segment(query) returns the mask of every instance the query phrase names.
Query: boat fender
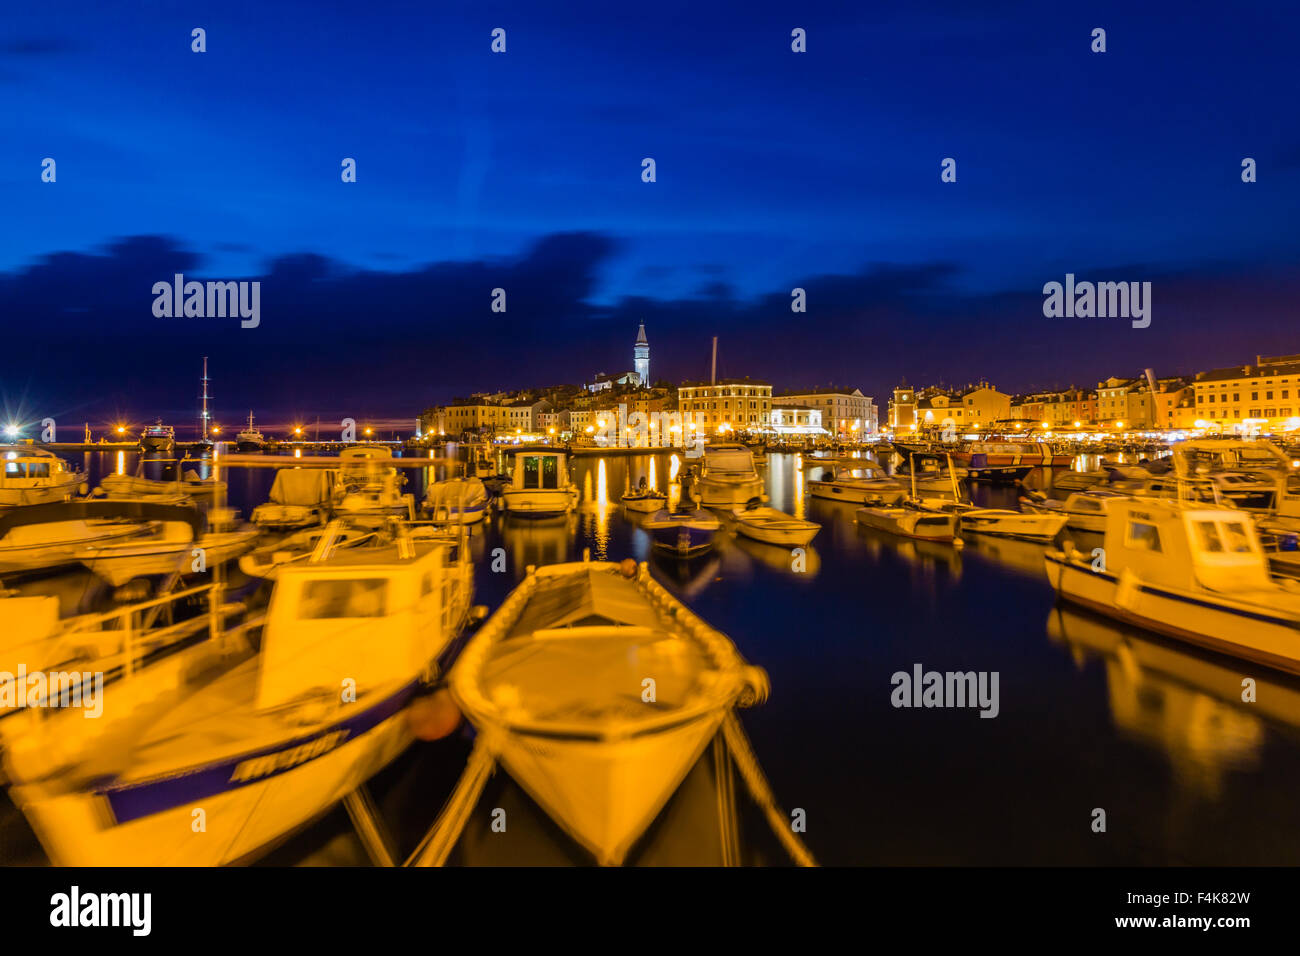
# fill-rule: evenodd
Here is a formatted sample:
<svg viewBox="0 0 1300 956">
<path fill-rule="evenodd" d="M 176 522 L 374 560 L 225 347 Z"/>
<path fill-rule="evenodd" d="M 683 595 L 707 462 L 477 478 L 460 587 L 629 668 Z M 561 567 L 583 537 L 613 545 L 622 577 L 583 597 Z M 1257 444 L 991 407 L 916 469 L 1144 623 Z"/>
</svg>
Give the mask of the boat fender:
<svg viewBox="0 0 1300 956">
<path fill-rule="evenodd" d="M 619 569 L 622 576 L 628 579 L 634 579 L 637 575 L 638 569 L 636 561 L 632 558 L 626 558 L 619 564 Z"/>
<path fill-rule="evenodd" d="M 1120 573 L 1119 581 L 1114 600 L 1117 606 L 1130 610 L 1136 605 L 1139 595 L 1141 582 L 1137 574 L 1130 568 L 1126 568 Z"/>
<path fill-rule="evenodd" d="M 428 696 L 420 697 L 413 701 L 406 711 L 406 724 L 413 736 L 420 740 L 431 741 L 447 737 L 459 727 L 462 717 L 449 692 L 444 689 Z"/>
<path fill-rule="evenodd" d="M 743 684 L 743 688 L 737 700 L 738 706 L 748 707 L 763 703 L 767 700 L 770 690 L 770 681 L 767 673 L 763 668 L 752 665 L 745 665 L 741 671 L 741 677 Z"/>
</svg>

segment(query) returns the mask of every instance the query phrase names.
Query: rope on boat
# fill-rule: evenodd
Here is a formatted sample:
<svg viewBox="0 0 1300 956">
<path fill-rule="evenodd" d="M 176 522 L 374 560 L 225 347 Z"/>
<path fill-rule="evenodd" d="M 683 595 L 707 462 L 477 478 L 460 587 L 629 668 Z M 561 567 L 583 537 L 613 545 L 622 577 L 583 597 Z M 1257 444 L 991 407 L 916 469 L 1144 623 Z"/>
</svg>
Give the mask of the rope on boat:
<svg viewBox="0 0 1300 956">
<path fill-rule="evenodd" d="M 790 827 L 789 818 L 778 805 L 735 712 L 730 710 L 723 723 L 723 731 L 734 761 L 753 799 L 763 810 L 774 833 L 797 865 L 807 867 L 818 866 L 811 853 Z"/>
<path fill-rule="evenodd" d="M 486 742 L 486 734 L 479 733 L 465 771 L 436 821 L 421 843 L 403 865 L 407 867 L 439 867 L 444 865 L 452 849 L 458 841 L 495 767 L 495 757 Z"/>
</svg>

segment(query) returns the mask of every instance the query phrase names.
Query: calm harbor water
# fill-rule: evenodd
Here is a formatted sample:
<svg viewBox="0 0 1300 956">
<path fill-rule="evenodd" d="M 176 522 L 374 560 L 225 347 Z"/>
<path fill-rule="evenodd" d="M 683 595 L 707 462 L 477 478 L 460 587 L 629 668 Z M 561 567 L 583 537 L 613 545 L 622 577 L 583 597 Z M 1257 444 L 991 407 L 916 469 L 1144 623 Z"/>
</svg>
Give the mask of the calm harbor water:
<svg viewBox="0 0 1300 956">
<path fill-rule="evenodd" d="M 1296 864 L 1300 847 L 1300 682 L 1234 660 L 1204 653 L 1057 603 L 1043 569 L 1040 545 L 970 537 L 964 550 L 901 539 L 856 526 L 853 506 L 809 498 L 793 455 L 770 455 L 764 467 L 772 505 L 823 523 L 802 572 L 793 570 L 790 552 L 726 534 L 716 552 L 687 563 L 660 557 L 617 497 L 653 466 L 661 488 L 670 469 L 669 455 L 578 457 L 572 467 L 582 498 L 577 515 L 548 523 L 494 519 L 474 530 L 471 545 L 477 568 L 475 601 L 495 610 L 531 564 L 603 558 L 649 560 L 655 574 L 771 676 L 768 702 L 741 713 L 744 725 L 781 806 L 806 811 L 806 843 L 822 864 Z M 371 787 L 401 852 L 408 852 L 428 828 L 459 775 L 471 745 L 467 730 L 443 741 L 417 744 Z M 585 862 L 500 772 L 474 815 L 480 822 L 493 807 L 506 807 L 511 826 L 501 835 L 472 822 L 454 863 Z M 891 675 L 919 664 L 926 670 L 999 672 L 1000 711 L 995 719 L 980 719 L 978 710 L 893 708 Z M 704 760 L 634 860 L 641 863 L 708 862 L 712 786 Z M 365 863 L 340 810 L 289 840 L 264 861 L 273 864 Z M 21 816 L 6 802 L 0 815 L 2 862 L 41 863 L 44 856 Z M 245 516 L 268 495 L 271 469 L 228 469 L 231 503 Z M 781 862 L 783 858 L 756 813 L 743 819 L 746 862 Z M 106 471 L 135 469 L 134 455 L 85 455 L 92 481 Z M 1015 487 L 980 487 L 975 494 L 983 503 L 1014 505 Z M 1243 676 L 1258 679 L 1258 702 L 1240 702 Z M 1106 811 L 1107 833 L 1092 832 L 1094 808 Z M 410 489 L 422 497 L 426 474 L 413 470 Z M 490 570 L 496 548 L 506 551 L 506 571 Z M 1045 488 L 1050 478 L 1036 473 L 1026 483 Z"/>
</svg>

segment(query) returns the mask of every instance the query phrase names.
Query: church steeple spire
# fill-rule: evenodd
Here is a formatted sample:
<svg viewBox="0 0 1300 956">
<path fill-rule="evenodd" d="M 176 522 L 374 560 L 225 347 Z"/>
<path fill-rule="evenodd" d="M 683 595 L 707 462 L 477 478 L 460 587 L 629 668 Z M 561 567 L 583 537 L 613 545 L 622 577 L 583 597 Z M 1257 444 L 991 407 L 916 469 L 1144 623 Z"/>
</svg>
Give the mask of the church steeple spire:
<svg viewBox="0 0 1300 956">
<path fill-rule="evenodd" d="M 649 347 L 643 322 L 642 321 L 634 347 L 634 370 L 639 378 L 642 387 L 649 387 L 650 383 L 649 372 Z"/>
</svg>

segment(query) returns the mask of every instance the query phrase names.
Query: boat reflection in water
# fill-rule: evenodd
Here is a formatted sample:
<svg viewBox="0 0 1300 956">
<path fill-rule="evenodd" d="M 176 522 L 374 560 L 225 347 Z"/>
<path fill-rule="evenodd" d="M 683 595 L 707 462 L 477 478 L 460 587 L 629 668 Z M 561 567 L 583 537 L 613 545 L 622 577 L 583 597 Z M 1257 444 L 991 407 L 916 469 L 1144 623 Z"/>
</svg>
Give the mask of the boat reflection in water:
<svg viewBox="0 0 1300 956">
<path fill-rule="evenodd" d="M 821 557 L 816 548 L 810 545 L 795 549 L 784 549 L 750 539 L 737 534 L 732 540 L 736 548 L 755 561 L 772 570 L 787 573 L 796 579 L 811 580 L 821 569 Z"/>
<path fill-rule="evenodd" d="M 1300 728 L 1300 681 L 1263 668 L 1243 665 L 1232 658 L 1185 647 L 1140 630 L 1124 628 L 1090 612 L 1062 603 L 1053 609 L 1046 626 L 1051 639 L 1067 647 L 1081 669 L 1094 656 L 1104 661 L 1110 708 L 1116 724 L 1134 739 L 1166 751 L 1181 781 L 1214 798 L 1222 795 L 1226 771 L 1259 769 L 1267 722 L 1277 722 L 1291 729 Z M 1242 701 L 1247 676 L 1254 681 L 1254 701 Z"/>
<path fill-rule="evenodd" d="M 569 560 L 570 545 L 577 531 L 578 516 L 573 514 L 543 519 L 521 519 L 505 514 L 499 522 L 500 531 L 509 557 L 511 570 L 515 577 L 522 577 L 525 568 L 531 565 L 540 566 Z"/>
</svg>

